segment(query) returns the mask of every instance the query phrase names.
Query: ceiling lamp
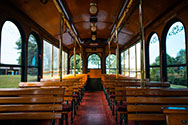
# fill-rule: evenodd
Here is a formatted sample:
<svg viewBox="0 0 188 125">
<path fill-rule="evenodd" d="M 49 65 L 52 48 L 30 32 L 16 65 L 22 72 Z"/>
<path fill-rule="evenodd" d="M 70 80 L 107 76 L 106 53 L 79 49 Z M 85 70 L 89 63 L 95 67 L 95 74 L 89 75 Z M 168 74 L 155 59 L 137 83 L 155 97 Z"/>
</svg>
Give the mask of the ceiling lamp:
<svg viewBox="0 0 188 125">
<path fill-rule="evenodd" d="M 97 29 L 96 24 L 97 23 L 91 23 L 91 30 L 92 32 L 96 32 Z"/>
<path fill-rule="evenodd" d="M 90 6 L 89 11 L 92 15 L 96 15 L 97 11 L 96 3 L 90 3 Z"/>
<path fill-rule="evenodd" d="M 96 39 L 96 35 L 92 35 L 92 40 L 95 41 Z"/>
</svg>

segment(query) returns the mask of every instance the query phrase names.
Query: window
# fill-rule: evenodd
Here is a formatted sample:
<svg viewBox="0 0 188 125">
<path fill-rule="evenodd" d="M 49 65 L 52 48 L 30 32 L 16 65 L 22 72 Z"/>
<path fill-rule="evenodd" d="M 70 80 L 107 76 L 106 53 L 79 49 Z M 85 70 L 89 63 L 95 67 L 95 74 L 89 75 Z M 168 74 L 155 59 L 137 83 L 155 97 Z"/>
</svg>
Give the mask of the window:
<svg viewBox="0 0 188 125">
<path fill-rule="evenodd" d="M 22 38 L 20 33 L 17 27 L 14 23 L 10 21 L 6 21 L 3 26 L 2 28 L 1 35 L 1 45 L 0 52 L 1 50 L 0 67 L 0 88 L 17 88 L 19 83 L 21 80 L 21 74 L 22 62 L 21 58 L 22 54 Z"/>
<path fill-rule="evenodd" d="M 67 65 L 68 61 L 68 54 L 67 53 L 63 51 L 62 54 L 62 62 L 63 66 L 62 67 L 62 71 L 64 75 L 67 75 L 68 72 L 67 71 L 68 63 Z"/>
<path fill-rule="evenodd" d="M 160 57 L 159 50 L 160 52 L 159 45 L 159 41 L 158 36 L 155 32 L 151 37 L 149 43 L 149 60 L 150 76 L 150 80 L 153 81 L 160 81 Z"/>
<path fill-rule="evenodd" d="M 101 60 L 99 56 L 100 55 L 95 54 L 91 54 L 88 58 L 88 69 L 100 69 L 101 67 Z"/>
<path fill-rule="evenodd" d="M 80 72 L 80 67 L 81 69 L 82 70 L 82 59 L 80 63 L 80 55 L 76 54 L 76 65 L 75 70 L 76 68 L 76 74 L 81 74 L 82 72 L 81 70 Z M 74 55 L 72 55 L 70 59 L 70 74 L 73 74 L 74 72 Z M 79 66 L 81 65 L 81 67 Z"/>
<path fill-rule="evenodd" d="M 129 74 L 129 63 L 128 56 L 129 58 L 128 54 L 128 50 L 126 50 L 125 53 L 125 75 L 128 76 Z"/>
<path fill-rule="evenodd" d="M 45 40 L 43 40 L 43 78 L 47 78 L 51 77 L 52 68 L 51 64 L 52 60 L 52 45 Z"/>
<path fill-rule="evenodd" d="M 166 55 L 167 73 L 168 80 L 171 84 L 171 88 L 172 87 L 180 88 L 185 87 L 186 89 L 187 85 L 187 78 L 186 73 L 187 75 L 186 66 L 186 47 L 185 36 L 185 32 L 184 27 L 182 23 L 178 21 L 173 24 L 172 24 L 167 33 L 166 40 Z"/>
<path fill-rule="evenodd" d="M 137 63 L 136 70 L 136 74 L 137 72 L 136 76 L 137 78 L 141 78 L 141 66 L 140 68 L 141 64 L 141 53 L 140 55 L 141 51 L 140 48 L 141 50 L 141 44 L 139 41 L 136 45 L 136 61 L 135 62 Z"/>
<path fill-rule="evenodd" d="M 37 41 L 35 37 L 33 37 L 35 36 L 31 34 L 29 37 L 28 42 L 28 56 L 27 61 L 28 59 L 27 74 L 27 81 L 31 82 L 38 81 L 38 62 L 39 60 L 38 61 L 39 56 L 38 58 L 39 53 Z"/>
<path fill-rule="evenodd" d="M 125 75 L 125 51 L 121 53 L 121 74 L 124 75 Z"/>
<path fill-rule="evenodd" d="M 116 55 L 114 54 L 110 54 L 110 74 L 116 74 Z M 109 74 L 109 54 L 106 58 L 106 74 Z"/>
<path fill-rule="evenodd" d="M 124 74 L 126 76 L 135 77 L 140 78 L 141 76 L 141 71 L 140 64 L 141 60 L 140 49 L 141 45 L 140 40 L 138 43 L 127 49 L 123 52 L 121 54 L 122 58 L 121 56 L 122 65 L 124 66 L 120 66 L 125 69 L 122 69 L 122 74 Z M 124 60 L 124 64 L 123 62 Z"/>
<path fill-rule="evenodd" d="M 59 60 L 59 48 L 58 48 L 54 46 L 53 47 L 53 77 L 59 77 L 58 73 L 59 75 L 59 64 L 58 66 L 59 62 L 58 64 Z"/>
<path fill-rule="evenodd" d="M 136 69 L 135 65 L 136 67 L 135 60 L 135 45 L 131 47 L 130 50 L 130 77 L 136 77 L 136 72 L 135 74 Z"/>
</svg>

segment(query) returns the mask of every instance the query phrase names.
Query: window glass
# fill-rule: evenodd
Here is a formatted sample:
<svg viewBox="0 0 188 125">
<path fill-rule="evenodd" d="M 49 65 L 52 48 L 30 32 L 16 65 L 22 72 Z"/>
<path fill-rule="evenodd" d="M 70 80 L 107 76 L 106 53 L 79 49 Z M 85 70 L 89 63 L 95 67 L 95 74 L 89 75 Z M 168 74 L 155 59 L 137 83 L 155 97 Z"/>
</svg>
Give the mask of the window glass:
<svg viewBox="0 0 188 125">
<path fill-rule="evenodd" d="M 21 81 L 21 59 L 22 45 L 22 41 L 20 33 L 17 27 L 14 23 L 10 21 L 6 21 L 3 26 L 2 28 L 1 35 L 0 51 L 1 51 L 0 59 L 0 63 L 10 65 L 9 67 L 0 67 L 0 88 L 18 88 L 19 81 L 20 83 Z M 18 65 L 18 67 L 14 67 L 14 65 Z"/>
<path fill-rule="evenodd" d="M 160 67 L 150 67 L 150 81 L 160 81 Z"/>
<path fill-rule="evenodd" d="M 21 81 L 21 68 L 17 67 L 0 67 L 0 88 L 18 88 L 18 86 Z"/>
<path fill-rule="evenodd" d="M 27 68 L 27 81 L 30 82 L 37 82 L 38 80 L 38 68 Z"/>
<path fill-rule="evenodd" d="M 139 41 L 136 45 L 137 61 L 137 78 L 141 78 L 140 74 L 141 68 L 140 69 L 141 63 L 140 64 L 141 61 L 141 57 L 140 52 L 141 54 L 140 48 L 141 50 L 140 46 L 141 48 L 141 43 Z"/>
<path fill-rule="evenodd" d="M 151 38 L 149 44 L 149 61 L 151 66 L 154 65 L 155 66 L 156 65 L 160 65 L 160 61 L 159 46 L 159 42 L 158 35 L 155 33 L 154 33 Z"/>
<path fill-rule="evenodd" d="M 150 68 L 150 81 L 160 81 L 160 66 L 159 68 L 160 62 L 160 56 L 159 41 L 158 36 L 155 32 L 151 37 L 149 43 L 149 58 L 150 66 L 153 66 L 151 67 Z M 159 67 L 156 67 L 157 66 Z"/>
<path fill-rule="evenodd" d="M 167 73 L 168 81 L 170 82 L 171 86 L 171 87 L 176 88 L 187 88 L 187 75 L 186 68 L 185 66 L 182 66 L 178 67 L 167 67 Z"/>
<path fill-rule="evenodd" d="M 128 76 L 129 75 L 128 70 L 129 70 L 128 63 L 129 62 L 128 57 L 128 48 L 125 52 L 125 75 Z"/>
<path fill-rule="evenodd" d="M 187 87 L 187 79 L 186 75 L 187 73 L 185 63 L 186 65 L 186 48 L 185 43 L 186 45 L 185 38 L 185 32 L 183 24 L 180 22 L 175 22 L 169 29 L 167 33 L 166 40 L 166 52 L 167 70 L 167 78 L 170 83 L 171 83 L 171 87 L 179 88 L 186 87 Z M 178 64 L 180 65 L 177 65 Z"/>
<path fill-rule="evenodd" d="M 82 59 L 81 62 L 80 62 L 80 55 L 76 54 L 76 68 L 75 66 L 76 70 L 76 74 L 80 74 L 81 70 L 80 72 L 80 63 L 81 63 L 81 69 L 82 67 Z M 73 74 L 74 72 L 74 55 L 72 55 L 70 59 L 70 73 Z"/>
<path fill-rule="evenodd" d="M 31 34 L 29 37 L 28 42 L 28 58 L 27 56 L 28 60 L 28 66 L 38 66 L 38 47 L 36 38 Z"/>
<path fill-rule="evenodd" d="M 177 22 L 173 24 L 169 29 L 168 34 L 167 32 L 166 43 L 166 50 L 167 56 L 166 54 L 167 61 L 167 65 L 178 64 L 184 64 L 186 63 L 186 59 L 185 44 L 185 32 L 183 24 L 181 22 Z"/>
<path fill-rule="evenodd" d="M 101 60 L 99 56 L 100 55 L 95 54 L 91 54 L 88 58 L 88 68 L 91 69 L 100 69 L 101 67 Z"/>
<path fill-rule="evenodd" d="M 4 64 L 10 64 L 21 65 L 21 55 L 22 45 L 22 41 L 20 33 L 16 25 L 10 21 L 6 21 L 3 26 L 2 28 L 1 41 L 1 63 Z"/>
<path fill-rule="evenodd" d="M 53 46 L 53 77 L 58 77 L 58 74 L 59 70 L 58 72 L 59 68 L 58 70 L 59 66 L 58 68 L 59 56 L 59 49 L 57 47 Z"/>
<path fill-rule="evenodd" d="M 125 52 L 122 52 L 121 55 L 121 74 L 124 74 L 125 70 L 124 71 L 125 65 L 125 57 L 124 59 L 125 55 Z"/>
<path fill-rule="evenodd" d="M 135 45 L 131 47 L 130 50 L 130 75 L 131 77 L 135 77 L 136 73 L 135 75 L 136 68 L 135 70 Z"/>
<path fill-rule="evenodd" d="M 50 74 L 51 68 L 51 63 L 52 57 L 51 59 L 52 55 L 52 45 L 45 40 L 43 40 L 43 78 L 46 78 L 51 77 L 51 72 Z"/>
<path fill-rule="evenodd" d="M 110 54 L 110 74 L 116 74 L 116 55 L 114 54 Z M 106 72 L 108 75 L 109 71 L 109 54 L 106 58 Z"/>
<path fill-rule="evenodd" d="M 65 72 L 65 75 L 67 75 L 67 71 L 68 63 L 67 65 L 68 61 L 68 54 L 65 52 L 64 51 L 65 57 L 64 55 L 65 59 L 65 70 L 64 68 Z"/>
</svg>

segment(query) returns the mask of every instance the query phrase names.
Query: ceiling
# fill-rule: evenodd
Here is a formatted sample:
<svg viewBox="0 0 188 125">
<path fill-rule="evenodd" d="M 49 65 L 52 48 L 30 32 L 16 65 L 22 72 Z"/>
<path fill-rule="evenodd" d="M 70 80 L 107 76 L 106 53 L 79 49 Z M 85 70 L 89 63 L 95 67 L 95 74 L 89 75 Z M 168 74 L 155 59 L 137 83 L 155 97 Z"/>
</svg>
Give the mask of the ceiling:
<svg viewBox="0 0 188 125">
<path fill-rule="evenodd" d="M 49 0 L 45 5 L 38 0 L 7 0 L 11 3 L 24 13 L 48 32 L 57 39 L 59 35 L 60 31 L 60 15 L 53 2 L 53 0 Z M 110 36 L 113 26 L 117 21 L 117 17 L 120 11 L 125 0 L 95 0 L 97 4 L 98 12 L 96 16 L 98 20 L 97 25 L 97 38 L 102 39 L 104 43 Z M 91 16 L 89 12 L 90 3 L 94 0 L 65 0 L 63 3 L 70 17 L 70 21 L 74 24 L 76 30 L 81 40 L 87 39 L 87 40 L 91 38 L 90 21 L 89 21 Z M 148 26 L 150 23 L 162 14 L 174 4 L 179 0 L 143 0 L 143 19 L 144 27 Z M 137 6 L 138 0 L 135 1 L 131 8 L 129 12 L 130 16 L 127 16 L 123 22 L 127 22 L 123 26 L 121 32 L 119 33 L 119 37 L 118 42 L 121 47 L 131 40 L 135 35 L 139 33 L 140 29 L 139 28 L 138 8 Z M 74 46 L 72 38 L 69 33 L 63 33 L 63 43 L 68 49 L 72 49 Z M 115 46 L 114 42 L 111 46 Z"/>
</svg>

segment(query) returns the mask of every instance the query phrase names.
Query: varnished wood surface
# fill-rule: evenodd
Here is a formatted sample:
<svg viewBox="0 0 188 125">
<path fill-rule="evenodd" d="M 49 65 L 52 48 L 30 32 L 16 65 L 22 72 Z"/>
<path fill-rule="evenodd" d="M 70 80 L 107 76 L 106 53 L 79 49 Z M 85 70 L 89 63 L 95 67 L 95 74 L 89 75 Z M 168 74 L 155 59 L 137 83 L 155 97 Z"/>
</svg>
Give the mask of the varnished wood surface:
<svg viewBox="0 0 188 125">
<path fill-rule="evenodd" d="M 14 96 L 19 95 L 47 95 L 64 94 L 64 88 L 42 88 L 44 89 L 36 88 L 14 88 L 10 89 L 12 88 L 2 89 L 1 87 L 0 92 L 0 96 L 8 96 L 12 95 L 12 96 L 16 95 Z"/>
<path fill-rule="evenodd" d="M 17 112 L 15 113 L 0 113 L 0 119 L 3 120 L 11 120 L 26 119 L 34 119 L 32 120 L 36 119 L 34 120 L 39 119 L 61 119 L 62 115 L 61 113 L 44 112 Z"/>
<path fill-rule="evenodd" d="M 36 112 L 41 111 L 62 111 L 62 104 L 34 104 L 36 105 L 32 104 L 33 105 L 29 104 L 18 104 L 20 105 L 13 104 L 9 105 L 11 104 L 7 105 L 0 105 L 0 112 L 6 112 L 10 111 L 14 112 L 18 111 L 16 112 L 23 112 L 28 111 L 26 112 L 33 111 L 38 111 Z"/>
<path fill-rule="evenodd" d="M 46 97 L 0 97 L 0 104 L 7 104 L 11 103 L 9 104 L 13 103 L 11 104 L 18 103 L 22 104 L 27 103 L 59 103 L 63 102 L 63 97 L 48 97 L 44 96 Z"/>
<path fill-rule="evenodd" d="M 163 114 L 128 114 L 128 120 L 132 120 L 145 121 L 164 121 L 165 119 L 165 115 Z"/>
</svg>

